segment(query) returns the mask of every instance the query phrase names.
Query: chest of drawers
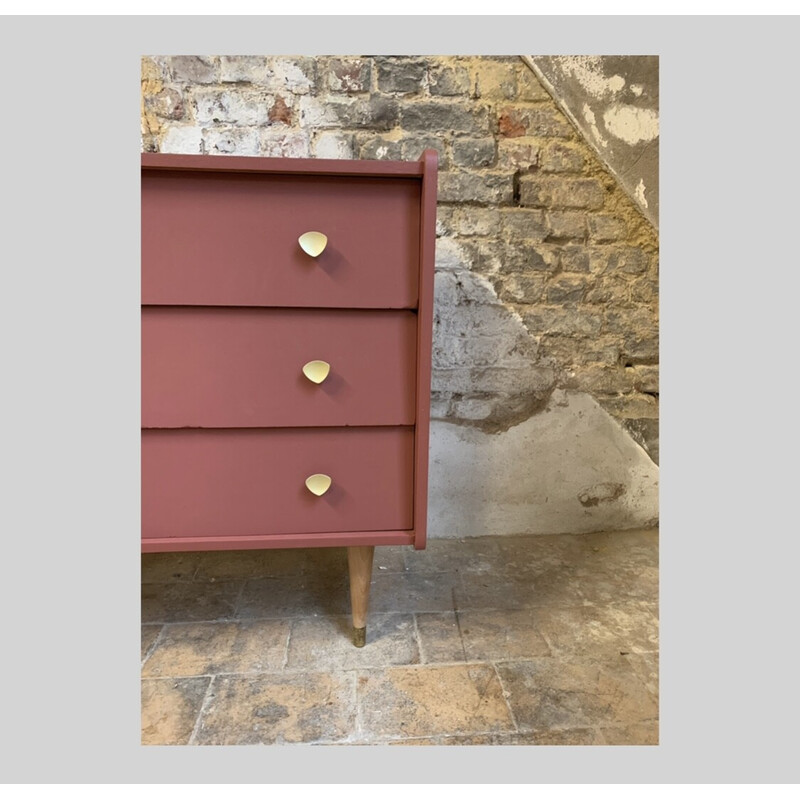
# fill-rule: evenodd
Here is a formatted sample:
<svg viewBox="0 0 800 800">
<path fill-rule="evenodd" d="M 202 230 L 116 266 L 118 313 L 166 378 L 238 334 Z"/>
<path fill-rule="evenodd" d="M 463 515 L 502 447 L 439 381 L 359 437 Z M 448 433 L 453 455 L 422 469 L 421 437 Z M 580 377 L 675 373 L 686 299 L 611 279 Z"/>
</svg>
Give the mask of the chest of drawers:
<svg viewBox="0 0 800 800">
<path fill-rule="evenodd" d="M 346 161 L 144 154 L 142 167 L 142 552 L 336 546 L 347 547 L 355 644 L 364 644 L 372 557 L 376 544 L 425 547 L 437 156 L 427 150 L 418 162 Z"/>
</svg>

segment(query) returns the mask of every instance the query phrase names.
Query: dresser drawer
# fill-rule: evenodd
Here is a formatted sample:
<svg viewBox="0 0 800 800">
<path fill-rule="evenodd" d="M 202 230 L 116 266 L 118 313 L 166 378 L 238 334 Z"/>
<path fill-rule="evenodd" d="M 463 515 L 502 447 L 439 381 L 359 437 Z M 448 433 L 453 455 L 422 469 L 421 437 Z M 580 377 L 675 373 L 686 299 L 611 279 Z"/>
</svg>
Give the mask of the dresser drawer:
<svg viewBox="0 0 800 800">
<path fill-rule="evenodd" d="M 201 172 L 164 169 L 142 172 L 142 304 L 380 308 L 413 308 L 417 306 L 420 247 L 420 181 L 406 178 Z M 303 252 L 297 239 L 307 231 L 320 231 L 328 237 L 326 249 L 315 258 Z"/>
<path fill-rule="evenodd" d="M 233 537 L 324 532 L 406 530 L 412 528 L 413 500 L 413 430 L 404 428 L 335 429 L 305 430 L 148 430 L 142 432 L 142 538 Z M 331 477 L 330 488 L 321 496 L 313 495 L 304 482 L 310 475 L 321 473 Z"/>
<path fill-rule="evenodd" d="M 146 428 L 177 427 L 250 427 L 380 425 L 414 425 L 415 414 L 416 315 L 408 311 L 323 310 L 167 307 L 146 307 L 142 313 L 142 426 Z M 325 361 L 331 370 L 319 384 L 304 375 L 303 366 L 313 361 Z"/>
</svg>

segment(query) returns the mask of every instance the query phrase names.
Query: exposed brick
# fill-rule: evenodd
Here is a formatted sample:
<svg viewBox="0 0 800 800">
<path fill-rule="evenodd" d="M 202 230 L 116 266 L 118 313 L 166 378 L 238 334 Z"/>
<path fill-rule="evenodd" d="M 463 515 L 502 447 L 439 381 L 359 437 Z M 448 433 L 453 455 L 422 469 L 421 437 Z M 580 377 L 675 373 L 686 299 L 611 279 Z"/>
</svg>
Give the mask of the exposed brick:
<svg viewBox="0 0 800 800">
<path fill-rule="evenodd" d="M 643 337 L 649 337 L 657 335 L 658 327 L 657 315 L 654 310 L 644 307 L 630 309 L 608 308 L 605 313 L 605 330 L 610 333 L 617 334 L 637 333 Z"/>
<path fill-rule="evenodd" d="M 203 89 L 194 92 L 193 99 L 196 120 L 204 125 L 215 124 L 235 124 L 248 126 L 264 124 L 269 121 L 269 112 L 275 98 L 257 89 L 243 89 L 239 91 L 233 91 L 229 89 Z"/>
<path fill-rule="evenodd" d="M 351 134 L 341 134 L 336 132 L 326 131 L 322 131 L 313 143 L 313 155 L 318 158 L 337 159 L 352 159 L 354 151 L 354 136 Z"/>
<path fill-rule="evenodd" d="M 439 204 L 437 209 L 436 232 L 437 237 L 446 237 L 456 233 L 457 223 L 456 216 L 459 206 Z"/>
<path fill-rule="evenodd" d="M 438 198 L 440 202 L 454 202 L 496 204 L 510 204 L 513 200 L 513 176 L 503 173 L 472 172 L 464 171 L 443 172 L 439 175 Z"/>
<path fill-rule="evenodd" d="M 399 160 L 401 157 L 401 143 L 381 136 L 356 134 L 356 146 L 359 159 L 376 160 Z"/>
<path fill-rule="evenodd" d="M 560 265 L 563 272 L 590 272 L 590 254 L 586 247 L 578 245 L 567 245 L 562 248 L 560 252 Z"/>
<path fill-rule="evenodd" d="M 602 207 L 605 199 L 605 190 L 599 180 L 588 178 L 569 178 L 541 177 L 523 174 L 520 178 L 520 204 L 524 206 L 550 208 L 571 208 L 598 209 Z"/>
<path fill-rule="evenodd" d="M 185 118 L 185 109 L 182 96 L 180 92 L 174 88 L 165 88 L 156 94 L 145 97 L 145 105 L 148 111 L 163 119 L 178 120 Z"/>
<path fill-rule="evenodd" d="M 437 65 L 431 68 L 430 72 L 429 91 L 431 95 L 453 96 L 458 95 L 465 95 L 469 93 L 471 84 L 468 71 L 463 67 L 454 67 Z"/>
<path fill-rule="evenodd" d="M 547 101 L 551 100 L 550 94 L 541 83 L 533 71 L 526 64 L 522 63 L 518 68 L 517 89 L 516 99 L 523 101 Z"/>
<path fill-rule="evenodd" d="M 603 324 L 602 313 L 592 313 L 590 308 L 571 306 L 543 307 L 526 312 L 523 316 L 523 320 L 530 331 L 536 335 L 552 333 L 575 336 L 595 336 L 601 332 Z"/>
<path fill-rule="evenodd" d="M 421 130 L 431 132 L 450 132 L 483 135 L 490 133 L 488 112 L 484 107 L 442 101 L 422 101 L 402 106 L 400 117 L 400 125 L 407 130 Z"/>
<path fill-rule="evenodd" d="M 169 79 L 169 71 L 162 58 L 144 56 L 141 60 L 141 78 L 143 82 L 150 81 L 160 81 Z"/>
<path fill-rule="evenodd" d="M 292 120 L 292 112 L 290 108 L 286 103 L 283 97 L 278 95 L 268 112 L 268 119 L 270 123 L 282 123 L 290 126 Z"/>
<path fill-rule="evenodd" d="M 159 151 L 157 136 L 150 134 L 143 134 L 141 138 L 141 152 L 146 153 L 153 153 Z"/>
<path fill-rule="evenodd" d="M 623 219 L 613 216 L 605 214 L 594 214 L 589 217 L 589 226 L 590 240 L 595 242 L 602 243 L 612 242 L 623 240 L 627 235 L 627 224 Z"/>
<path fill-rule="evenodd" d="M 339 107 L 339 120 L 343 127 L 352 127 L 371 128 L 381 130 L 388 130 L 397 124 L 399 111 L 397 103 L 389 98 L 371 97 L 366 101 L 359 101 L 352 105 L 343 105 Z"/>
<path fill-rule="evenodd" d="M 641 275 L 647 271 L 650 265 L 650 259 L 648 254 L 640 248 L 626 245 L 604 245 L 592 248 L 592 270 L 600 273 L 611 274 Z"/>
<path fill-rule="evenodd" d="M 476 138 L 457 138 L 452 142 L 453 162 L 456 166 L 471 167 L 483 167 L 490 166 L 494 163 L 496 154 L 496 145 L 494 137 Z"/>
<path fill-rule="evenodd" d="M 500 230 L 500 211 L 496 208 L 465 207 L 458 210 L 453 227 L 459 236 L 497 236 Z"/>
<path fill-rule="evenodd" d="M 617 365 L 595 364 L 589 364 L 576 370 L 575 382 L 576 388 L 598 395 L 613 395 L 632 392 L 634 388 L 632 379 L 624 368 Z"/>
<path fill-rule="evenodd" d="M 562 275 L 547 285 L 544 294 L 544 298 L 547 303 L 576 303 L 581 301 L 586 290 L 586 283 L 585 279 L 575 276 L 568 276 Z"/>
<path fill-rule="evenodd" d="M 645 272 L 649 264 L 649 259 L 647 254 L 639 248 L 625 246 L 615 249 L 610 254 L 607 265 L 608 271 L 621 271 L 626 273 L 637 274 Z"/>
<path fill-rule="evenodd" d="M 491 237 L 483 238 L 466 238 L 460 240 L 468 253 L 473 264 L 473 270 L 493 279 L 502 268 L 503 252 L 497 241 Z"/>
<path fill-rule="evenodd" d="M 260 131 L 260 150 L 262 155 L 272 157 L 303 158 L 310 157 L 310 139 L 307 132 L 299 131 L 289 131 L 271 128 L 267 128 Z"/>
<path fill-rule="evenodd" d="M 628 283 L 628 296 L 632 302 L 650 306 L 657 306 L 658 294 L 658 287 L 657 278 L 647 275 L 637 277 Z"/>
<path fill-rule="evenodd" d="M 352 94 L 369 91 L 371 78 L 371 61 L 364 59 L 354 58 L 352 59 L 330 59 L 327 85 L 331 92 Z"/>
<path fill-rule="evenodd" d="M 589 338 L 553 332 L 549 332 L 540 336 L 539 341 L 542 352 L 554 357 L 562 367 L 571 367 L 580 368 L 581 364 L 595 362 L 609 364 L 615 364 L 619 362 L 619 343 L 612 337 L 600 335 L 594 335 Z"/>
<path fill-rule="evenodd" d="M 195 84 L 205 84 L 214 83 L 218 76 L 218 67 L 213 58 L 194 56 L 174 56 L 169 59 L 169 68 L 172 79 L 180 83 Z"/>
<path fill-rule="evenodd" d="M 185 154 L 198 154 L 202 152 L 202 145 L 203 135 L 201 129 L 193 126 L 172 126 L 165 133 L 161 140 L 159 151 L 164 153 Z"/>
<path fill-rule="evenodd" d="M 543 172 L 550 173 L 580 173 L 584 168 L 586 160 L 579 146 L 557 141 L 545 144 L 540 154 L 539 165 Z"/>
<path fill-rule="evenodd" d="M 379 91 L 389 93 L 418 93 L 424 88 L 427 72 L 427 59 L 409 59 L 394 57 L 377 59 L 377 82 Z"/>
<path fill-rule="evenodd" d="M 655 394 L 659 394 L 659 369 L 658 365 L 640 365 L 628 368 L 626 372 L 630 379 L 635 390 L 642 393 Z"/>
<path fill-rule="evenodd" d="M 287 58 L 277 57 L 269 59 L 265 82 L 268 89 L 275 93 L 298 95 L 308 94 L 316 83 L 316 60 L 308 57 Z"/>
<path fill-rule="evenodd" d="M 550 228 L 550 233 L 549 238 L 556 240 L 584 240 L 587 236 L 587 227 L 586 216 L 583 212 L 571 211 L 553 211 L 548 213 L 547 217 Z"/>
<path fill-rule="evenodd" d="M 616 397 L 599 399 L 601 406 L 613 416 L 623 419 L 654 419 L 658 417 L 658 402 L 652 396 L 636 393 L 631 393 Z"/>
<path fill-rule="evenodd" d="M 527 131 L 527 127 L 519 116 L 511 110 L 505 109 L 498 118 L 498 130 L 501 136 L 508 138 L 520 137 L 526 135 Z"/>
<path fill-rule="evenodd" d="M 436 150 L 439 156 L 439 169 L 446 169 L 448 165 L 448 160 L 446 154 L 446 144 L 444 139 L 440 137 L 425 135 L 421 134 L 417 135 L 413 135 L 404 136 L 401 142 L 401 159 L 409 161 L 413 160 L 415 161 L 420 158 L 424 150 L 429 149 Z"/>
<path fill-rule="evenodd" d="M 205 153 L 214 155 L 219 154 L 252 155 L 258 155 L 260 151 L 259 137 L 258 130 L 253 128 L 228 127 L 228 128 L 213 127 L 203 130 L 203 148 Z"/>
<path fill-rule="evenodd" d="M 525 137 L 519 138 L 500 138 L 497 143 L 497 167 L 514 171 L 530 171 L 538 168 L 540 153 L 540 143 L 536 140 Z"/>
<path fill-rule="evenodd" d="M 474 65 L 475 85 L 475 98 L 493 100 L 514 99 L 517 94 L 517 71 L 515 67 L 507 62 L 498 62 L 482 59 Z"/>
<path fill-rule="evenodd" d="M 547 282 L 547 274 L 540 272 L 511 274 L 504 277 L 498 294 L 502 300 L 522 304 L 532 304 L 540 302 Z"/>
<path fill-rule="evenodd" d="M 348 98 L 335 97 L 324 99 L 313 97 L 303 97 L 300 102 L 300 110 L 301 126 L 308 128 L 332 128 L 336 127 L 387 130 L 395 126 L 398 118 L 398 106 L 395 100 L 378 96 L 367 98 Z"/>
<path fill-rule="evenodd" d="M 261 84 L 266 82 L 268 67 L 268 59 L 263 56 L 223 56 L 220 60 L 220 78 L 223 83 L 234 82 Z"/>
<path fill-rule="evenodd" d="M 509 137 L 526 136 L 542 136 L 571 137 L 574 133 L 571 126 L 561 112 L 553 108 L 530 106 L 509 105 L 500 107 L 497 118 L 498 122 L 498 129 L 501 136 Z"/>
<path fill-rule="evenodd" d="M 612 304 L 618 308 L 630 308 L 629 293 L 629 284 L 627 280 L 618 276 L 603 276 L 596 277 L 594 285 L 588 290 L 584 299 L 586 303 L 597 305 L 607 305 Z"/>
<path fill-rule="evenodd" d="M 656 364 L 659 360 L 659 345 L 658 336 L 655 331 L 652 335 L 636 332 L 628 332 L 624 337 L 621 346 L 620 358 L 626 363 L 637 364 Z"/>
<path fill-rule="evenodd" d="M 501 216 L 501 222 L 505 236 L 512 239 L 529 239 L 537 241 L 544 241 L 550 230 L 545 217 L 545 211 L 538 209 L 504 208 L 500 210 Z"/>
<path fill-rule="evenodd" d="M 533 271 L 539 271 L 552 274 L 558 269 L 559 261 L 559 247 L 549 245 L 541 245 L 537 243 L 507 242 L 503 250 L 503 273 L 517 272 L 526 273 Z"/>
</svg>

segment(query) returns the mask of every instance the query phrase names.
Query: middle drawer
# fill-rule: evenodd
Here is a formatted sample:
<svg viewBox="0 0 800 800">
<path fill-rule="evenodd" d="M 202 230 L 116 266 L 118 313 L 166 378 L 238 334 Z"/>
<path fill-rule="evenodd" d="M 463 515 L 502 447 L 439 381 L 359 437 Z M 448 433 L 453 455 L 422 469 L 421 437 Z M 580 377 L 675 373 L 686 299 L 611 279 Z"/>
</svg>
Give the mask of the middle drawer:
<svg viewBox="0 0 800 800">
<path fill-rule="evenodd" d="M 326 310 L 181 307 L 143 307 L 142 312 L 142 428 L 218 427 L 255 427 L 413 425 L 415 421 L 416 314 L 409 311 Z M 303 367 L 313 361 L 327 362 L 330 371 L 319 384 L 304 375 Z"/>
</svg>

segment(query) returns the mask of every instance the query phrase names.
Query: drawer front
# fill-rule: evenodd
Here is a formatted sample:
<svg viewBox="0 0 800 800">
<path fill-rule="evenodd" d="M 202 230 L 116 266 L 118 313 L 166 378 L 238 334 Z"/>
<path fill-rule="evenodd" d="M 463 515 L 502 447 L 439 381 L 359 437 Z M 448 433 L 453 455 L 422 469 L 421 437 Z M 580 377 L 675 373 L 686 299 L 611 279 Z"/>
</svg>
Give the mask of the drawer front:
<svg viewBox="0 0 800 800">
<path fill-rule="evenodd" d="M 275 175 L 145 170 L 142 175 L 142 303 L 151 304 L 313 307 L 415 308 L 418 292 L 420 181 L 400 178 L 366 178 L 346 176 Z M 297 239 L 307 231 L 320 231 L 328 237 L 326 249 L 315 258 L 303 252 Z"/>
<path fill-rule="evenodd" d="M 402 428 L 277 430 L 147 430 L 142 433 L 142 538 L 226 537 L 349 531 L 403 530 L 412 528 L 413 500 L 413 431 Z M 330 488 L 321 496 L 313 495 L 304 483 L 309 476 L 321 473 L 331 477 Z"/>
<path fill-rule="evenodd" d="M 415 414 L 416 315 L 407 311 L 370 311 L 165 307 L 145 307 L 142 316 L 142 427 L 256 427 L 374 425 L 413 425 Z M 305 376 L 303 367 L 311 361 L 325 361 L 331 368 L 320 384 Z"/>
</svg>

